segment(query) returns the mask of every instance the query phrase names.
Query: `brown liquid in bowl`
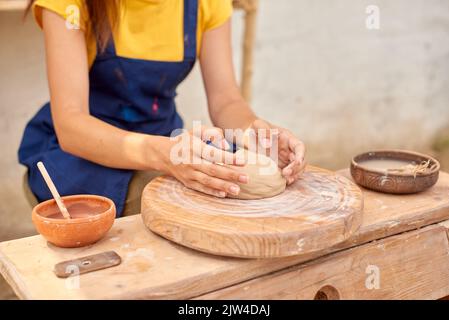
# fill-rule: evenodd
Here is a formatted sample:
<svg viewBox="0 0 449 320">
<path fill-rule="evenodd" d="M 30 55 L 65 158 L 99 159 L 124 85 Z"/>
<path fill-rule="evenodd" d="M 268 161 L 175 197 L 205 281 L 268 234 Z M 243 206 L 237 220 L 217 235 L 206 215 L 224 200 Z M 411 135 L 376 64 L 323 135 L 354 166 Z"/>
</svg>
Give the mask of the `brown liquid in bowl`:
<svg viewBox="0 0 449 320">
<path fill-rule="evenodd" d="M 104 212 L 109 209 L 109 204 L 98 201 L 82 200 L 77 200 L 77 201 L 66 203 L 67 209 L 72 219 L 84 218 L 92 216 L 97 215 Z M 57 219 L 65 219 L 56 204 L 54 203 L 43 210 L 40 215 L 48 218 Z"/>
</svg>

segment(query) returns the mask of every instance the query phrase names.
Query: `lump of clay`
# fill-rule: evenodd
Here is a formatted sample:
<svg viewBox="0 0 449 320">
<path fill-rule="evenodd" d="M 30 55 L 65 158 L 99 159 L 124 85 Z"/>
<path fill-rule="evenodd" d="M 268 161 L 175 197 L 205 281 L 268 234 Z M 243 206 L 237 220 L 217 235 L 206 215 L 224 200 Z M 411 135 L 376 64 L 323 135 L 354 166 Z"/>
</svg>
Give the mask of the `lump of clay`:
<svg viewBox="0 0 449 320">
<path fill-rule="evenodd" d="M 246 184 L 240 183 L 240 192 L 237 196 L 227 195 L 229 197 L 248 200 L 253 199 L 259 199 L 272 197 L 281 193 L 286 189 L 286 180 L 282 175 L 280 169 L 274 161 L 270 158 L 261 154 L 256 154 L 244 149 L 241 149 L 236 152 L 237 157 L 244 157 L 247 162 L 243 167 L 233 166 L 235 168 L 239 171 L 247 174 L 249 178 L 249 182 Z"/>
</svg>

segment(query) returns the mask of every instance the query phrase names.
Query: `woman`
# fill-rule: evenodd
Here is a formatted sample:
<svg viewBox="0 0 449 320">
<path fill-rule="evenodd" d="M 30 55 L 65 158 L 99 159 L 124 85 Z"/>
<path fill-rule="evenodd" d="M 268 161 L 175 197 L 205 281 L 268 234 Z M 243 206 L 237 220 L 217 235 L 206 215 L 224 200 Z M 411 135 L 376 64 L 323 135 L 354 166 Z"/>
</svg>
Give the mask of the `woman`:
<svg viewBox="0 0 449 320">
<path fill-rule="evenodd" d="M 198 56 L 207 95 L 209 115 L 216 128 L 202 128 L 201 138 L 205 141 L 211 130 L 222 135 L 221 129 L 267 129 L 278 128 L 279 164 L 288 183 L 293 183 L 304 169 L 304 144 L 287 130 L 276 127 L 256 117 L 240 94 L 233 72 L 230 35 L 231 1 L 225 0 L 36 0 L 31 5 L 36 20 L 44 30 L 48 79 L 50 91 L 50 102 L 43 106 L 27 125 L 19 151 L 19 161 L 28 167 L 28 185 L 39 202 L 52 197 L 36 169 L 37 161 L 43 161 L 61 194 L 97 194 L 109 197 L 116 203 L 118 215 L 138 213 L 142 188 L 157 172 L 173 176 L 190 188 L 219 197 L 239 193 L 238 183 L 246 183 L 249 178 L 230 167 L 219 166 L 201 152 L 195 156 L 205 158 L 206 163 L 175 164 L 170 159 L 170 151 L 176 142 L 169 138 L 172 131 L 182 127 L 183 123 L 175 108 L 176 87 L 189 74 Z M 226 143 L 213 142 L 219 147 L 215 153 L 225 158 Z M 201 142 L 202 148 L 213 148 L 205 143 Z"/>
</svg>

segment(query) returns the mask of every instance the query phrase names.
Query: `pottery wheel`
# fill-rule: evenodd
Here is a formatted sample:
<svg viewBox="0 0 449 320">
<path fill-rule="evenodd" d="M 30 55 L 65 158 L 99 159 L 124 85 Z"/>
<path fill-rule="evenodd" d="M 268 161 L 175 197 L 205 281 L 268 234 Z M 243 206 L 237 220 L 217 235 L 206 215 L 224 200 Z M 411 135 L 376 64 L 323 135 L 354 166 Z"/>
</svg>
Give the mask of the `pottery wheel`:
<svg viewBox="0 0 449 320">
<path fill-rule="evenodd" d="M 172 241 L 194 249 L 213 254 L 228 256 L 254 258 L 287 256 L 310 253 L 330 247 L 347 239 L 360 227 L 363 203 L 361 190 L 352 182 L 346 178 L 324 169 L 308 166 L 301 179 L 291 185 L 281 194 L 271 198 L 254 200 L 222 199 L 191 190 L 173 178 L 165 176 L 156 178 L 145 187 L 142 197 L 142 215 L 145 225 L 154 232 Z"/>
</svg>

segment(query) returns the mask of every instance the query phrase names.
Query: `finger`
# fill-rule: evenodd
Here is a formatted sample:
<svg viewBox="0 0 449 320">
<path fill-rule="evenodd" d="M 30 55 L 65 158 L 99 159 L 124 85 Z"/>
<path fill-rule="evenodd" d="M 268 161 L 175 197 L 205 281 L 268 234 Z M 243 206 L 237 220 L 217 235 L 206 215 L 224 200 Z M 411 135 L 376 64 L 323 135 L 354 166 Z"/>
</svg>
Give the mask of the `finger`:
<svg viewBox="0 0 449 320">
<path fill-rule="evenodd" d="M 305 170 L 307 164 L 304 160 L 304 162 L 299 164 L 299 165 L 294 166 L 291 172 L 286 172 L 289 174 L 284 174 L 284 170 L 282 173 L 285 178 L 294 178 L 295 182 L 298 178 Z"/>
<path fill-rule="evenodd" d="M 226 197 L 226 192 L 218 190 L 217 190 L 207 187 L 196 181 L 190 181 L 187 185 L 187 187 L 216 197 L 222 198 Z"/>
<path fill-rule="evenodd" d="M 283 175 L 287 177 L 297 174 L 301 167 L 304 163 L 304 158 L 305 148 L 304 144 L 298 139 L 293 136 L 289 140 L 289 147 L 290 151 L 289 158 L 290 163 L 283 170 Z"/>
<path fill-rule="evenodd" d="M 215 177 L 223 180 L 241 183 L 248 183 L 249 179 L 248 175 L 240 172 L 234 169 L 227 166 L 223 166 L 211 163 L 206 163 L 196 167 L 197 170 L 202 172 L 212 177 Z"/>
<path fill-rule="evenodd" d="M 279 150 L 283 152 L 290 152 L 289 149 L 289 139 L 288 135 L 284 132 L 281 132 L 279 136 Z"/>
<path fill-rule="evenodd" d="M 272 157 L 271 157 L 273 161 L 275 161 L 281 169 L 283 168 L 289 164 L 288 155 L 289 153 L 285 151 L 279 151 L 276 158 L 274 154 Z"/>
<path fill-rule="evenodd" d="M 233 153 L 219 149 L 209 145 L 204 144 L 203 149 L 200 155 L 202 159 L 214 163 L 218 163 L 232 165 L 243 165 L 245 162 L 245 160 Z"/>
<path fill-rule="evenodd" d="M 283 160 L 284 159 L 279 158 L 278 161 L 278 167 L 281 169 L 283 169 L 290 163 Z"/>
<path fill-rule="evenodd" d="M 202 130 L 202 135 L 201 139 L 204 141 L 209 141 L 216 147 L 225 150 L 231 149 L 229 143 L 225 140 L 224 133 L 222 129 L 217 127 L 203 127 Z"/>
<path fill-rule="evenodd" d="M 288 178 L 287 181 L 287 185 L 290 185 L 299 180 L 299 178 L 300 178 L 303 171 L 301 171 L 301 172 L 295 175 Z"/>
<path fill-rule="evenodd" d="M 294 167 L 292 175 L 294 176 L 302 174 L 302 172 L 305 170 L 307 163 L 305 160 L 297 166 Z"/>
<path fill-rule="evenodd" d="M 289 163 L 282 171 L 283 175 L 288 176 L 293 176 L 299 172 L 299 171 L 305 167 L 305 161 L 301 162 L 299 162 L 296 158 L 294 161 Z"/>
<path fill-rule="evenodd" d="M 290 157 L 291 153 L 288 149 L 286 150 L 281 150 L 279 153 L 279 159 L 286 163 L 287 163 L 291 162 Z"/>
<path fill-rule="evenodd" d="M 297 172 L 293 174 L 286 178 L 287 182 L 287 185 L 290 185 L 297 181 L 301 176 L 305 170 L 306 164 L 305 162 L 304 164 L 298 167 L 299 168 Z"/>
<path fill-rule="evenodd" d="M 226 192 L 231 194 L 235 196 L 239 194 L 240 190 L 239 186 L 233 183 L 213 177 L 210 176 L 200 171 L 196 171 L 193 175 L 193 179 L 201 184 L 206 187 L 217 190 Z"/>
<path fill-rule="evenodd" d="M 295 161 L 290 163 L 284 168 L 283 167 L 282 173 L 284 176 L 285 177 L 289 177 L 293 175 L 295 166 L 299 166 L 301 164 Z"/>
<path fill-rule="evenodd" d="M 275 128 L 269 123 L 263 120 L 257 119 L 252 123 L 252 128 L 255 132 L 257 138 L 257 142 L 265 151 L 265 155 L 267 155 L 269 150 L 272 146 L 275 141 L 277 142 L 279 134 L 277 128 Z M 258 152 L 261 152 L 260 148 Z"/>
<path fill-rule="evenodd" d="M 305 158 L 305 146 L 303 142 L 295 138 L 291 139 L 290 140 L 290 144 L 289 142 L 290 148 L 290 150 L 295 154 L 295 158 L 301 162 L 303 162 Z"/>
<path fill-rule="evenodd" d="M 287 185 L 290 185 L 294 183 L 295 181 L 296 180 L 292 177 L 286 178 L 287 181 Z"/>
<path fill-rule="evenodd" d="M 296 158 L 294 153 L 290 152 L 288 157 L 290 162 L 296 161 L 295 160 Z"/>
<path fill-rule="evenodd" d="M 258 140 L 261 145 L 264 149 L 269 149 L 273 146 L 274 141 L 278 139 L 278 135 L 277 130 L 272 129 L 270 128 L 264 129 L 266 128 L 264 128 L 259 131 L 258 129 Z"/>
<path fill-rule="evenodd" d="M 233 165 L 243 165 L 245 162 L 241 159 L 237 159 L 236 154 L 222 150 L 210 145 L 208 145 L 201 140 L 195 137 L 192 137 L 193 143 L 193 152 L 194 156 L 196 156 L 209 162 L 216 163 L 221 163 Z"/>
</svg>

